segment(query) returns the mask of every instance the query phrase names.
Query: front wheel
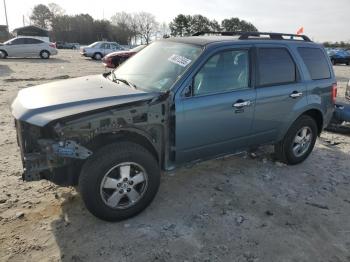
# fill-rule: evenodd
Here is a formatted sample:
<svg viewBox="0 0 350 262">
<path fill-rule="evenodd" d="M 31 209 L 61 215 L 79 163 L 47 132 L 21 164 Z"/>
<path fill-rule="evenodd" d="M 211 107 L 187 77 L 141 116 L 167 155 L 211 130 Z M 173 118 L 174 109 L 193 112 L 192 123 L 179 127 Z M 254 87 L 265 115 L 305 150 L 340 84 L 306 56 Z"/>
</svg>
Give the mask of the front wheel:
<svg viewBox="0 0 350 262">
<path fill-rule="evenodd" d="M 0 50 L 0 59 L 4 59 L 7 58 L 7 53 L 4 51 Z"/>
<path fill-rule="evenodd" d="M 296 120 L 292 125 L 285 136 L 284 139 L 275 145 L 275 151 L 276 157 L 284 163 L 292 165 L 300 163 L 304 161 L 309 155 L 313 149 L 315 144 L 318 132 L 318 128 L 316 123 L 314 119 L 307 115 L 303 115 Z"/>
<path fill-rule="evenodd" d="M 151 153 L 140 145 L 129 142 L 119 142 L 102 148 L 85 163 L 82 169 L 79 179 L 79 187 L 82 198 L 88 210 L 98 218 L 108 221 L 117 221 L 129 218 L 137 214 L 146 208 L 152 201 L 158 190 L 160 182 L 160 170 L 157 161 Z"/>
</svg>

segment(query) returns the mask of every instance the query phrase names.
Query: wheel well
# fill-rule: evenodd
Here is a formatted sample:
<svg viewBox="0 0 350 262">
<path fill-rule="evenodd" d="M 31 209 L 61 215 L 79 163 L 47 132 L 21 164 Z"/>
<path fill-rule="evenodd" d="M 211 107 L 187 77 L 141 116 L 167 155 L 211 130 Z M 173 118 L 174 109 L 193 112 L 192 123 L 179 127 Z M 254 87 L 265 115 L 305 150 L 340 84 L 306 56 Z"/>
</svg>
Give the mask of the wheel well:
<svg viewBox="0 0 350 262">
<path fill-rule="evenodd" d="M 40 53 L 40 54 L 44 52 L 46 52 L 50 54 L 51 54 L 48 50 L 44 49 L 45 50 L 41 50 Z"/>
<path fill-rule="evenodd" d="M 148 150 L 155 157 L 158 162 L 159 160 L 159 156 L 157 151 L 151 142 L 145 137 L 144 136 L 134 132 L 124 131 L 122 132 L 117 133 L 119 134 L 106 134 L 100 135 L 93 139 L 93 140 L 87 147 L 93 151 L 93 152 L 106 145 L 113 143 L 117 141 L 128 141 L 133 142 L 142 146 Z"/>
<path fill-rule="evenodd" d="M 303 113 L 303 115 L 307 115 L 313 118 L 316 122 L 318 129 L 318 134 L 319 136 L 323 128 L 323 116 L 321 112 L 319 110 L 315 109 L 311 109 Z"/>
<path fill-rule="evenodd" d="M 142 146 L 148 150 L 156 159 L 159 163 L 159 156 L 155 148 L 148 139 L 141 135 L 133 132 L 121 132 L 117 134 L 106 134 L 100 135 L 94 138 L 91 142 L 85 146 L 94 152 L 95 152 L 102 147 L 113 143 L 117 141 L 128 141 L 136 143 Z M 80 172 L 82 167 L 86 160 L 80 160 L 73 162 L 72 166 L 70 166 L 69 171 L 70 176 L 67 181 L 64 181 L 64 184 L 69 185 L 77 185 L 78 183 Z"/>
<path fill-rule="evenodd" d="M 7 57 L 8 55 L 8 53 L 4 50 L 0 49 L 0 51 L 4 52 Z"/>
</svg>

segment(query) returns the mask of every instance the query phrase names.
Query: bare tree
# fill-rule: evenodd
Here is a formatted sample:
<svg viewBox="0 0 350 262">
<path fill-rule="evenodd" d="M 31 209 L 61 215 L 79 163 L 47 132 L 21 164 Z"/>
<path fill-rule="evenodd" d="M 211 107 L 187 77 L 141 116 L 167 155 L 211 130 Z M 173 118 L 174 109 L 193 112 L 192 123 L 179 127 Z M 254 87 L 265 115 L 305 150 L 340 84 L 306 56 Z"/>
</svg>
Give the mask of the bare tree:
<svg viewBox="0 0 350 262">
<path fill-rule="evenodd" d="M 53 16 L 63 16 L 65 14 L 65 10 L 59 5 L 55 3 L 50 3 L 49 2 L 48 7 L 51 12 Z"/>
<path fill-rule="evenodd" d="M 169 25 L 165 22 L 164 22 L 160 24 L 159 29 L 160 32 L 162 37 L 165 38 L 169 37 L 170 32 Z"/>
<path fill-rule="evenodd" d="M 147 45 L 151 40 L 151 37 L 155 34 L 158 28 L 158 24 L 156 20 L 154 15 L 146 12 L 141 12 L 137 14 L 137 21 L 139 34 L 141 38 L 141 42 L 144 42 L 142 41 L 143 39 Z"/>
<path fill-rule="evenodd" d="M 123 39 L 123 43 L 124 42 L 130 43 L 132 38 L 136 35 L 136 33 L 133 29 L 132 20 L 132 15 L 125 12 L 116 12 L 111 18 L 111 23 L 116 27 L 119 38 Z"/>
</svg>

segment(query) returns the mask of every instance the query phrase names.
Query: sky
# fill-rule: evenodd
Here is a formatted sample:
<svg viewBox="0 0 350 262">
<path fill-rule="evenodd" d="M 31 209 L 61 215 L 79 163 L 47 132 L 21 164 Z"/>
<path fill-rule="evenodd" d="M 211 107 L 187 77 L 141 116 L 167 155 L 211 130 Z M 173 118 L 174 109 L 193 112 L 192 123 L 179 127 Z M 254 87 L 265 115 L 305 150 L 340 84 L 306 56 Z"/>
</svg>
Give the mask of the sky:
<svg viewBox="0 0 350 262">
<path fill-rule="evenodd" d="M 41 3 L 46 5 L 51 2 L 57 3 L 70 15 L 81 13 L 87 13 L 97 19 L 109 19 L 114 13 L 123 11 L 132 13 L 144 11 L 154 14 L 158 22 L 170 22 L 176 15 L 181 13 L 190 15 L 201 14 L 211 19 L 215 19 L 220 22 L 225 18 L 236 17 L 246 20 L 252 23 L 262 32 L 274 32 L 295 33 L 300 27 L 304 27 L 304 33 L 310 37 L 315 41 L 321 42 L 328 41 L 345 41 L 350 42 L 350 0 L 291 0 L 287 1 L 279 0 L 174 0 L 109 0 L 95 1 L 63 0 L 5 0 L 7 5 L 8 19 L 10 30 L 23 26 L 23 14 L 25 17 L 25 24 L 29 24 L 29 17 L 34 6 Z M 6 24 L 3 4 L 1 0 L 0 5 L 0 24 Z"/>
</svg>

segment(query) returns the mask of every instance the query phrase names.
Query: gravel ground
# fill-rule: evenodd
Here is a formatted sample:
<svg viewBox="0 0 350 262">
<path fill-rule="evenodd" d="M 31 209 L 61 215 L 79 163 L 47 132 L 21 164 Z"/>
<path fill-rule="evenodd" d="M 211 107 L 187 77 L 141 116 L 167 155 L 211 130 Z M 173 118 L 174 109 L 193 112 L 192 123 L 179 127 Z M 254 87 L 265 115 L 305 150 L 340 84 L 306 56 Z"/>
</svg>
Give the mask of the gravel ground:
<svg viewBox="0 0 350 262">
<path fill-rule="evenodd" d="M 310 157 L 302 164 L 295 166 L 286 166 L 273 160 L 271 147 L 262 148 L 253 154 L 246 154 L 202 163 L 189 168 L 182 168 L 173 173 L 163 175 L 160 190 L 154 201 L 143 213 L 129 220 L 117 223 L 108 223 L 97 219 L 88 213 L 75 189 L 58 187 L 46 181 L 26 183 L 21 181 L 21 166 L 12 119 L 8 108 L 10 100 L 20 89 L 58 79 L 101 73 L 105 71 L 101 63 L 82 58 L 74 51 L 60 51 L 58 55 L 49 60 L 33 59 L 8 59 L 0 61 L 0 255 L 0 261 L 243 261 L 251 262 L 256 261 L 278 262 L 283 261 L 325 261 L 329 262 L 350 261 L 350 135 L 323 132 Z M 350 76 L 350 66 L 336 66 L 335 70 L 338 80 L 339 94 L 343 96 L 345 85 Z"/>
</svg>

